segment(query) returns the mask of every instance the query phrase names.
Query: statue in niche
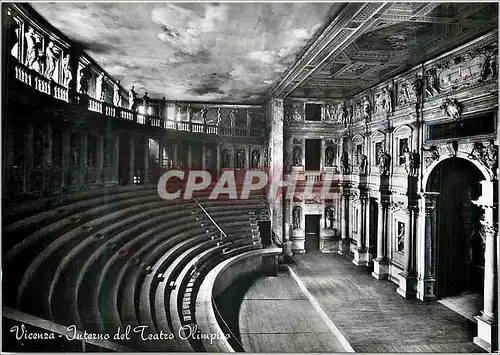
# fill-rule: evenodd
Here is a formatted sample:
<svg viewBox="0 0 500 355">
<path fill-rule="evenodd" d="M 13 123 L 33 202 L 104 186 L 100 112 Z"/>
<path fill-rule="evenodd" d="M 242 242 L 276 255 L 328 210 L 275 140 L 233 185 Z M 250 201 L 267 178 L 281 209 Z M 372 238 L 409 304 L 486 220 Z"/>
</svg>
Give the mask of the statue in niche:
<svg viewBox="0 0 500 355">
<path fill-rule="evenodd" d="M 286 151 L 285 150 L 283 158 L 284 162 L 284 171 L 289 172 L 291 169 L 290 161 L 288 152 Z"/>
<path fill-rule="evenodd" d="M 343 151 L 341 157 L 342 173 L 345 174 L 349 174 L 349 157 L 347 151 Z"/>
<path fill-rule="evenodd" d="M 360 118 L 363 117 L 363 110 L 361 102 L 356 102 L 355 107 L 355 116 Z"/>
<path fill-rule="evenodd" d="M 325 209 L 325 215 L 327 223 L 326 226 L 327 229 L 333 229 L 334 219 L 334 210 L 333 206 L 327 206 Z"/>
<path fill-rule="evenodd" d="M 102 101 L 106 100 L 105 99 L 106 91 L 104 76 L 104 74 L 102 71 L 97 78 L 96 81 L 96 99 Z"/>
<path fill-rule="evenodd" d="M 386 152 L 380 151 L 379 162 L 380 175 L 383 176 L 387 176 L 389 175 L 390 167 L 390 155 Z"/>
<path fill-rule="evenodd" d="M 136 103 L 137 94 L 134 89 L 134 87 L 133 85 L 129 91 L 129 109 L 133 111 L 135 111 L 137 108 L 137 101 Z"/>
<path fill-rule="evenodd" d="M 296 166 L 301 166 L 302 164 L 302 150 L 300 146 L 295 146 L 293 149 L 293 165 Z"/>
<path fill-rule="evenodd" d="M 437 73 L 437 69 L 435 68 L 431 68 L 426 71 L 426 85 L 425 92 L 427 97 L 431 97 L 440 93 L 439 79 Z"/>
<path fill-rule="evenodd" d="M 408 148 L 409 147 L 406 147 L 403 153 L 404 158 L 404 162 L 405 170 L 406 170 L 409 175 L 410 173 L 410 169 L 411 153 Z"/>
<path fill-rule="evenodd" d="M 25 43 L 26 49 L 26 59 L 25 64 L 29 69 L 33 69 L 33 65 L 35 61 L 38 56 L 37 47 L 36 49 L 37 43 L 37 38 L 32 27 L 29 27 L 28 31 L 25 35 L 25 39 L 26 39 Z"/>
<path fill-rule="evenodd" d="M 444 99 L 440 108 L 445 110 L 447 116 L 453 119 L 457 120 L 460 118 L 461 114 L 461 109 L 459 104 L 457 100 L 455 99 L 445 98 L 447 99 Z"/>
<path fill-rule="evenodd" d="M 257 169 L 259 167 L 260 153 L 257 149 L 256 149 L 252 151 L 251 158 L 251 166 L 253 169 Z"/>
<path fill-rule="evenodd" d="M 57 53 L 54 47 L 53 41 L 49 42 L 45 52 L 45 67 L 46 67 L 45 71 L 45 75 L 48 79 L 52 80 L 53 75 L 56 67 L 57 58 L 56 57 Z"/>
<path fill-rule="evenodd" d="M 392 112 L 392 98 L 391 91 L 387 88 L 383 88 L 382 93 L 382 109 L 386 111 L 387 112 Z"/>
<path fill-rule="evenodd" d="M 243 169 L 245 166 L 245 157 L 244 150 L 238 149 L 236 153 L 236 168 L 239 169 Z"/>
<path fill-rule="evenodd" d="M 420 157 L 416 150 L 413 150 L 413 151 L 410 156 L 409 174 L 412 176 L 417 176 L 419 165 L 420 167 Z"/>
<path fill-rule="evenodd" d="M 293 209 L 293 218 L 292 225 L 294 230 L 300 230 L 301 228 L 301 207 L 297 206 L 296 205 Z"/>
<path fill-rule="evenodd" d="M 325 166 L 330 167 L 332 167 L 334 164 L 334 149 L 332 146 L 328 146 L 325 150 Z"/>
<path fill-rule="evenodd" d="M 71 148 L 70 146 L 71 159 L 72 167 L 75 168 L 79 167 L 80 163 L 80 143 L 75 134 L 71 138 Z"/>
<path fill-rule="evenodd" d="M 397 225 L 398 229 L 397 240 L 397 251 L 400 252 L 404 252 L 404 248 L 405 230 L 405 224 L 401 222 L 398 222 Z"/>
<path fill-rule="evenodd" d="M 120 83 L 119 79 L 115 84 L 114 82 L 113 95 L 113 102 L 114 106 L 119 107 L 121 106 L 121 90 L 119 85 Z"/>
<path fill-rule="evenodd" d="M 362 175 L 367 175 L 367 167 L 368 165 L 367 156 L 363 154 L 361 154 L 358 159 L 359 165 L 359 174 Z"/>
<path fill-rule="evenodd" d="M 230 158 L 229 151 L 226 149 L 225 148 L 222 152 L 222 168 L 230 168 Z"/>
<path fill-rule="evenodd" d="M 345 117 L 344 121 L 344 125 L 348 125 L 351 124 L 353 115 L 353 111 L 352 106 L 348 105 L 344 107 L 344 117 Z"/>
<path fill-rule="evenodd" d="M 73 78 L 72 73 L 72 68 L 70 62 L 71 58 L 69 54 L 67 54 L 63 59 L 62 64 L 63 82 L 63 86 L 68 87 Z"/>
<path fill-rule="evenodd" d="M 366 120 L 370 120 L 371 118 L 371 104 L 367 96 L 364 96 L 362 101 L 363 113 L 363 118 Z"/>
<path fill-rule="evenodd" d="M 374 100 L 374 112 L 377 113 L 382 111 L 383 109 L 383 102 L 381 93 L 379 93 L 375 95 Z"/>
</svg>

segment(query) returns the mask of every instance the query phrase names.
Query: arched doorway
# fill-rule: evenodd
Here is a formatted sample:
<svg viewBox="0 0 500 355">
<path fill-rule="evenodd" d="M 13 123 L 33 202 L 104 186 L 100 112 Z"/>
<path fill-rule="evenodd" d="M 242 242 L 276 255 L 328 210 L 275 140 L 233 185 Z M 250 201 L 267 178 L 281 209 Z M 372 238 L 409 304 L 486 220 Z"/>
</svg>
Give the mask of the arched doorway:
<svg viewBox="0 0 500 355">
<path fill-rule="evenodd" d="M 482 294 L 484 274 L 484 245 L 480 226 L 481 209 L 471 202 L 477 200 L 481 193 L 480 182 L 484 177 L 477 167 L 466 159 L 458 158 L 451 158 L 442 161 L 432 170 L 427 183 L 427 191 L 439 192 L 436 204 L 436 242 L 435 259 L 436 297 L 441 298 L 460 295 L 465 292 L 478 292 Z"/>
</svg>

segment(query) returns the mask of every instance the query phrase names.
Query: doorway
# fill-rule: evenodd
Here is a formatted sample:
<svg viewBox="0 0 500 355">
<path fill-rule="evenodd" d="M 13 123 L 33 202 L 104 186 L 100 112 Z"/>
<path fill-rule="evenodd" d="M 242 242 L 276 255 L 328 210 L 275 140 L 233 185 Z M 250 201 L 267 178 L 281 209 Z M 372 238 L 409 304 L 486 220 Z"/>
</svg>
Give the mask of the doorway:
<svg viewBox="0 0 500 355">
<path fill-rule="evenodd" d="M 471 202 L 479 198 L 480 192 L 480 181 L 484 179 L 482 173 L 471 163 L 465 159 L 451 158 L 440 163 L 431 174 L 427 187 L 427 191 L 435 191 L 440 193 L 436 201 L 436 234 L 435 238 L 436 255 L 435 262 L 436 294 L 437 298 L 449 297 L 471 292 L 478 292 L 482 293 L 484 273 L 484 246 L 481 236 L 481 227 L 480 223 L 481 209 Z"/>
<path fill-rule="evenodd" d="M 308 252 L 315 251 L 319 250 L 319 242 L 320 226 L 321 214 L 315 214 L 313 215 L 305 215 L 305 251 Z"/>
<path fill-rule="evenodd" d="M 320 171 L 321 149 L 321 139 L 306 139 L 305 150 L 305 167 L 306 171 Z"/>
</svg>

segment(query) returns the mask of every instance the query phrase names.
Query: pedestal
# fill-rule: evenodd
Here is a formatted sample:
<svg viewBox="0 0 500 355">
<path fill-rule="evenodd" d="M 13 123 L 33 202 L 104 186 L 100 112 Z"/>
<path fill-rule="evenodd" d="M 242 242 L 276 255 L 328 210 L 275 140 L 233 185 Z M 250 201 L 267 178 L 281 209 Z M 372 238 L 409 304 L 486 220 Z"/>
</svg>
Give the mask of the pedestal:
<svg viewBox="0 0 500 355">
<path fill-rule="evenodd" d="M 305 253 L 305 233 L 303 230 L 299 229 L 293 229 L 291 235 L 291 249 L 293 253 Z"/>
<path fill-rule="evenodd" d="M 369 261 L 367 249 L 359 249 L 357 247 L 354 251 L 354 257 L 352 261 L 356 266 L 363 266 L 367 265 L 368 261 Z"/>
<path fill-rule="evenodd" d="M 388 271 L 389 269 L 387 260 L 382 260 L 374 259 L 373 261 L 374 271 L 372 272 L 372 276 L 380 280 L 389 278 L 388 277 Z"/>
<path fill-rule="evenodd" d="M 293 255 L 292 250 L 292 243 L 289 241 L 287 241 L 283 243 L 283 251 L 284 255 L 288 256 L 292 256 Z"/>
<path fill-rule="evenodd" d="M 333 229 L 327 228 L 322 230 L 320 236 L 320 251 L 323 253 L 333 253 L 338 251 L 338 235 L 335 229 Z"/>
<path fill-rule="evenodd" d="M 341 255 L 345 255 L 349 254 L 350 250 L 350 244 L 348 239 L 346 238 L 342 239 L 340 239 L 338 243 L 338 253 Z"/>
<path fill-rule="evenodd" d="M 411 299 L 415 298 L 416 292 L 416 288 L 417 280 L 415 276 L 407 275 L 403 274 L 405 273 L 400 273 L 399 284 L 397 291 L 398 294 L 407 299 Z"/>
<path fill-rule="evenodd" d="M 489 352 L 494 352 L 498 351 L 498 322 L 486 319 L 483 315 L 479 316 L 475 316 L 477 323 L 477 327 L 478 335 L 473 339 L 474 343 Z"/>
</svg>

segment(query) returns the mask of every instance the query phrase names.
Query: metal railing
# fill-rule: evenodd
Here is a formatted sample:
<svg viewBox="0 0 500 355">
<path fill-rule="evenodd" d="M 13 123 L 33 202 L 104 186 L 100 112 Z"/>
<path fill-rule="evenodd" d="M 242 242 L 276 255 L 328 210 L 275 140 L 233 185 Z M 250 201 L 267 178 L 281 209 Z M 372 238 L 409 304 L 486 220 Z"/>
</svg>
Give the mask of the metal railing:
<svg viewBox="0 0 500 355">
<path fill-rule="evenodd" d="M 219 231 L 221 239 L 222 241 L 222 239 L 227 237 L 227 235 L 213 219 L 210 215 L 205 209 L 199 202 L 196 198 L 193 197 L 193 199 L 200 208 L 209 219 Z"/>
</svg>

